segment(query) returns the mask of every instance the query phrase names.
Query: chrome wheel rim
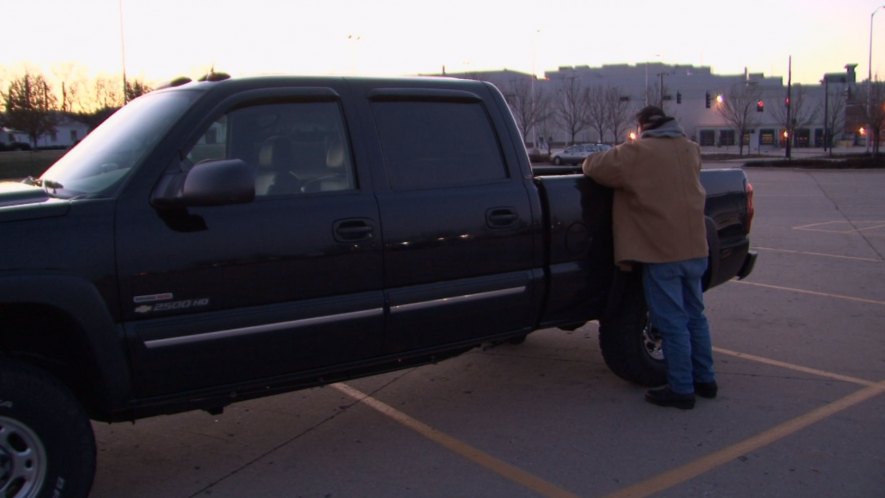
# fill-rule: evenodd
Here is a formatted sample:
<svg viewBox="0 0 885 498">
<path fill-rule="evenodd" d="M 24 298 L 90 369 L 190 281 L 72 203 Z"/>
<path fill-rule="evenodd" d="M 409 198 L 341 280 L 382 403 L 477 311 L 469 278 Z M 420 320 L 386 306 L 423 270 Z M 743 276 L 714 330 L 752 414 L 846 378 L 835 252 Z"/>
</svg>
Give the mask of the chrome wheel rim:
<svg viewBox="0 0 885 498">
<path fill-rule="evenodd" d="M 643 346 L 646 353 L 650 358 L 656 361 L 664 361 L 664 354 L 662 344 L 662 340 L 659 333 L 655 331 L 651 325 L 650 320 L 647 320 L 642 332 L 642 336 Z"/>
<path fill-rule="evenodd" d="M 15 419 L 0 416 L 0 495 L 4 498 L 32 498 L 37 496 L 40 491 L 46 473 L 47 455 L 45 448 L 36 433 L 28 426 Z"/>
</svg>

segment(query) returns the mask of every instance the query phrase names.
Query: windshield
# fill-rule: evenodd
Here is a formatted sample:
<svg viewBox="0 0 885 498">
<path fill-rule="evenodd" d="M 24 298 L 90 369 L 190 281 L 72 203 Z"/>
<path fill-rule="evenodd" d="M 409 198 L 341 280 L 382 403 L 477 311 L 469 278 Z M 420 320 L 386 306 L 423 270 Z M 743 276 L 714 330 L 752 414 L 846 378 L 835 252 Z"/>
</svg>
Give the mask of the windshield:
<svg viewBox="0 0 885 498">
<path fill-rule="evenodd" d="M 53 195 L 66 198 L 104 195 L 120 185 L 133 169 L 168 131 L 182 114 L 197 94 L 192 92 L 162 92 L 148 94 L 131 102 L 115 113 L 48 169 L 36 182 Z"/>
</svg>

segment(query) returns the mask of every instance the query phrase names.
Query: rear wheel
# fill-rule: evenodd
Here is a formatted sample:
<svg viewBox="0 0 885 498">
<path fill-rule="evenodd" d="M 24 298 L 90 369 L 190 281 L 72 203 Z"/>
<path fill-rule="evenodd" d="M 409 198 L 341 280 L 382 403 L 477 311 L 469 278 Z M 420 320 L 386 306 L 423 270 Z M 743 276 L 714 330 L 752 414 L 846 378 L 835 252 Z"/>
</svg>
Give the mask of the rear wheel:
<svg viewBox="0 0 885 498">
<path fill-rule="evenodd" d="M 619 301 L 605 318 L 600 321 L 599 340 L 604 360 L 612 372 L 624 379 L 645 386 L 658 386 L 666 383 L 666 368 L 659 335 L 652 329 L 638 271 L 628 275 L 623 293 L 619 297 Z"/>
<path fill-rule="evenodd" d="M 11 498 L 62 497 L 87 497 L 94 478 L 96 451 L 91 424 L 83 409 L 70 391 L 46 372 L 28 365 L 2 358 L 0 365 L 0 496 Z"/>
</svg>

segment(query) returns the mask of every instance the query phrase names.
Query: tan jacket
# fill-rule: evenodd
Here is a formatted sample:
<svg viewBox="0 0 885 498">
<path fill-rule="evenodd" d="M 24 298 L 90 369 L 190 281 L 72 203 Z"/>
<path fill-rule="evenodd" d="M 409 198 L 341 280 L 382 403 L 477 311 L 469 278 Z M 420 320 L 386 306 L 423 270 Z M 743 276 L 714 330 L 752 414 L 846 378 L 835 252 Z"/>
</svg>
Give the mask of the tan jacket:
<svg viewBox="0 0 885 498">
<path fill-rule="evenodd" d="M 613 212 L 613 227 L 615 263 L 622 264 L 632 262 L 658 263 L 679 261 L 707 256 L 708 250 L 704 216 L 705 192 L 699 180 L 701 166 L 700 147 L 684 137 L 672 138 L 642 138 L 635 142 L 623 144 L 604 153 L 592 154 L 583 163 L 583 172 L 598 183 L 614 189 Z"/>
</svg>

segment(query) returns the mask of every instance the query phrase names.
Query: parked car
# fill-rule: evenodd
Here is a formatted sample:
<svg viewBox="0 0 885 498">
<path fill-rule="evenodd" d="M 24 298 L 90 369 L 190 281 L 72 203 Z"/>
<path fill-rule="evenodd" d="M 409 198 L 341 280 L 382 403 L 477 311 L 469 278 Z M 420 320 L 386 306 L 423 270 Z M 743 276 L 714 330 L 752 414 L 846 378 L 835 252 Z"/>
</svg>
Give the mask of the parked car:
<svg viewBox="0 0 885 498">
<path fill-rule="evenodd" d="M 590 155 L 597 152 L 601 152 L 610 149 L 612 146 L 605 144 L 578 144 L 569 146 L 553 156 L 552 161 L 554 165 L 561 165 L 565 164 L 576 165 L 580 164 Z"/>
</svg>

